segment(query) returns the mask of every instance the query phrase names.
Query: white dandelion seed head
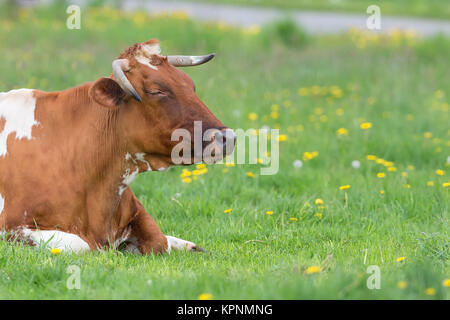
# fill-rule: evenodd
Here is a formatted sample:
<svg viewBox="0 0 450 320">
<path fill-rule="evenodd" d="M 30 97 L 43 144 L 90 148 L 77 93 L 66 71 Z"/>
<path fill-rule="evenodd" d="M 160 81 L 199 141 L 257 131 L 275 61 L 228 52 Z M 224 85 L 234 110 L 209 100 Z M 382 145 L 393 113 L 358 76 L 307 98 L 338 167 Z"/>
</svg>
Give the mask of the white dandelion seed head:
<svg viewBox="0 0 450 320">
<path fill-rule="evenodd" d="M 361 166 L 360 161 L 356 160 L 353 160 L 351 165 L 352 165 L 353 168 L 357 169 L 361 168 L 359 167 Z"/>
<path fill-rule="evenodd" d="M 300 160 L 295 160 L 293 163 L 294 168 L 301 168 L 303 166 L 303 162 Z"/>
<path fill-rule="evenodd" d="M 448 156 L 447 159 L 447 163 L 450 164 L 450 156 Z"/>
</svg>

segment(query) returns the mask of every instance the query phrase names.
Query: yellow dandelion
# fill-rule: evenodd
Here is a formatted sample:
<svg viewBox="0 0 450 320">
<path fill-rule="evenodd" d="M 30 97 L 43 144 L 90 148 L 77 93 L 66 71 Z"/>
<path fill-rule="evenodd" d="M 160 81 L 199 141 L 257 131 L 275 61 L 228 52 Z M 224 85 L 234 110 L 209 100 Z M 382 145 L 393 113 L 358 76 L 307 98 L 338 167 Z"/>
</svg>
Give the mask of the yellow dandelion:
<svg viewBox="0 0 450 320">
<path fill-rule="evenodd" d="M 317 205 L 323 205 L 324 203 L 324 201 L 322 199 L 318 198 L 316 198 L 314 203 Z"/>
<path fill-rule="evenodd" d="M 228 213 L 227 214 L 231 212 L 233 210 L 231 209 L 228 209 L 224 210 L 224 213 Z"/>
<path fill-rule="evenodd" d="M 446 173 L 444 172 L 446 171 L 439 169 L 435 171 L 436 174 L 440 176 L 442 176 Z"/>
<path fill-rule="evenodd" d="M 316 213 L 315 214 L 315 218 L 316 216 L 319 220 L 323 218 L 323 214 L 318 212 Z"/>
<path fill-rule="evenodd" d="M 291 217 L 290 220 L 292 221 L 296 221 L 299 220 L 295 217 Z"/>
<path fill-rule="evenodd" d="M 248 114 L 248 118 L 253 121 L 257 120 L 258 116 L 256 113 L 252 112 Z"/>
<path fill-rule="evenodd" d="M 432 181 L 427 181 L 427 186 L 432 187 L 434 186 L 434 182 Z"/>
<path fill-rule="evenodd" d="M 350 189 L 351 186 L 349 185 L 342 185 L 344 186 L 340 186 L 339 189 L 340 190 L 346 190 Z"/>
<path fill-rule="evenodd" d="M 380 192 L 381 195 L 384 195 L 385 193 L 384 189 L 383 191 L 382 189 Z"/>
<path fill-rule="evenodd" d="M 192 174 L 189 170 L 185 169 L 183 169 L 181 174 L 180 175 L 181 178 L 185 178 L 191 176 Z"/>
<path fill-rule="evenodd" d="M 311 266 L 307 268 L 305 272 L 307 275 L 316 274 L 321 272 L 321 268 L 318 266 Z"/>
<path fill-rule="evenodd" d="M 273 211 L 266 211 L 266 214 L 269 215 L 273 215 Z"/>
<path fill-rule="evenodd" d="M 407 282 L 405 281 L 398 281 L 397 283 L 397 287 L 401 289 L 405 289 L 407 286 Z"/>
<path fill-rule="evenodd" d="M 378 158 L 374 155 L 367 155 L 367 160 L 374 161 Z"/>
<path fill-rule="evenodd" d="M 202 164 L 204 163 L 200 164 L 197 164 L 196 167 L 198 169 L 202 169 L 206 168 L 206 164 Z"/>
<path fill-rule="evenodd" d="M 345 128 L 340 128 L 336 131 L 337 135 L 341 136 L 344 135 L 348 135 L 348 130 Z"/>
<path fill-rule="evenodd" d="M 247 172 L 247 174 L 246 175 L 251 178 L 255 178 L 257 176 L 252 172 Z"/>
<path fill-rule="evenodd" d="M 424 137 L 428 139 L 432 138 L 432 136 L 433 136 L 431 132 L 425 132 L 424 135 Z"/>
<path fill-rule="evenodd" d="M 305 96 L 309 95 L 309 89 L 307 88 L 299 88 L 298 91 L 298 95 L 301 96 Z"/>
<path fill-rule="evenodd" d="M 450 182 L 446 182 L 441 185 L 446 188 L 450 187 Z"/>
<path fill-rule="evenodd" d="M 372 127 L 372 123 L 368 122 L 364 122 L 362 123 L 361 123 L 360 127 L 362 130 L 366 130 L 371 128 Z"/>
<path fill-rule="evenodd" d="M 192 181 L 192 179 L 190 178 L 184 178 L 181 180 L 185 183 L 191 183 Z"/>
<path fill-rule="evenodd" d="M 213 299 L 213 295 L 209 293 L 203 293 L 198 296 L 198 300 L 211 300 Z"/>
<path fill-rule="evenodd" d="M 235 163 L 233 162 L 226 162 L 225 165 L 225 167 L 234 167 L 235 165 Z"/>
<path fill-rule="evenodd" d="M 446 287 L 450 287 L 450 279 L 445 279 L 443 282 L 443 286 Z"/>
<path fill-rule="evenodd" d="M 284 134 L 282 134 L 278 136 L 278 141 L 283 142 L 281 141 L 286 141 L 288 138 L 288 136 Z"/>
<path fill-rule="evenodd" d="M 404 262 L 406 258 L 407 257 L 399 257 L 395 260 L 398 262 Z"/>
<path fill-rule="evenodd" d="M 409 189 L 411 188 L 411 185 L 409 184 L 404 184 L 403 187 Z"/>
<path fill-rule="evenodd" d="M 380 173 L 377 173 L 377 177 L 381 179 L 381 178 L 385 178 L 386 174 L 382 172 L 378 172 Z"/>
<path fill-rule="evenodd" d="M 273 111 L 270 113 L 270 117 L 273 119 L 278 119 L 279 117 L 279 115 L 277 111 Z"/>
<path fill-rule="evenodd" d="M 388 170 L 390 172 L 396 172 L 397 170 L 397 168 L 395 167 L 388 167 L 387 171 Z"/>
<path fill-rule="evenodd" d="M 403 172 L 401 173 L 402 177 L 407 177 L 408 173 L 407 172 Z"/>
<path fill-rule="evenodd" d="M 50 251 L 51 254 L 55 255 L 59 255 L 61 253 L 61 249 L 57 248 L 52 248 Z"/>
<path fill-rule="evenodd" d="M 264 160 L 260 158 L 258 158 L 257 161 L 258 164 L 264 164 Z"/>
<path fill-rule="evenodd" d="M 430 287 L 431 288 L 426 288 L 425 293 L 427 295 L 431 296 L 435 295 L 436 291 L 435 289 Z"/>
</svg>

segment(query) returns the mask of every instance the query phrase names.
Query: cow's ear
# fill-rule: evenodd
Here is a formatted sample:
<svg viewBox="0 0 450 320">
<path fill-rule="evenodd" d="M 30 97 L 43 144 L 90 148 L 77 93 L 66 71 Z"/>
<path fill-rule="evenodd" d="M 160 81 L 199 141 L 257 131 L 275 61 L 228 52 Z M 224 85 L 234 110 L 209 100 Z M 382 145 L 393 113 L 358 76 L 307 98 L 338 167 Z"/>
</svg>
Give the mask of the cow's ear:
<svg viewBox="0 0 450 320">
<path fill-rule="evenodd" d="M 126 97 L 126 94 L 116 81 L 110 78 L 102 77 L 93 84 L 89 91 L 89 96 L 93 99 L 98 103 L 106 107 L 111 108 L 116 108 L 123 102 Z"/>
</svg>

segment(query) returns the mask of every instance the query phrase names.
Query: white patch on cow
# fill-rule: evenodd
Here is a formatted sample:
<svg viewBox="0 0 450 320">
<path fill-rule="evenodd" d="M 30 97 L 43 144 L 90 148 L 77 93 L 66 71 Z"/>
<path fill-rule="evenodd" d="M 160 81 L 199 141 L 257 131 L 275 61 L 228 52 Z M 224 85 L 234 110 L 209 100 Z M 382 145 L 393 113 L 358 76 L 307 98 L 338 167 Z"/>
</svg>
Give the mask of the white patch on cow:
<svg viewBox="0 0 450 320">
<path fill-rule="evenodd" d="M 5 200 L 0 193 L 0 216 L 3 212 L 5 201 Z"/>
<path fill-rule="evenodd" d="M 122 177 L 123 179 L 119 188 L 119 195 L 120 197 L 123 193 L 128 187 L 135 179 L 137 176 L 139 172 L 139 170 L 137 167 L 135 171 L 131 172 L 131 171 L 128 167 Z"/>
<path fill-rule="evenodd" d="M 167 253 L 168 251 L 169 253 L 172 249 L 175 250 L 189 250 L 187 251 L 193 250 L 191 249 L 197 246 L 194 243 L 187 241 L 171 236 L 166 236 L 168 243 Z"/>
<path fill-rule="evenodd" d="M 146 160 L 145 159 L 145 155 L 147 154 L 143 153 L 136 153 L 135 156 L 137 161 L 138 161 L 142 162 L 146 164 L 148 168 L 147 167 L 147 171 L 152 171 L 151 167 L 148 161 Z"/>
<path fill-rule="evenodd" d="M 0 120 L 5 119 L 5 124 L 3 129 L 0 133 L 0 157 L 6 156 L 7 152 L 7 139 L 10 134 L 15 133 L 17 139 L 19 140 L 25 138 L 31 141 L 32 137 L 32 127 L 39 124 L 35 119 L 35 115 L 36 99 L 34 98 L 32 89 L 20 89 L 18 90 L 14 90 L 4 93 L 0 93 Z"/>
<path fill-rule="evenodd" d="M 159 55 L 161 51 L 159 43 L 154 43 L 156 44 L 148 45 L 142 45 L 140 49 L 135 55 L 135 59 L 140 63 L 146 65 L 151 68 L 155 70 L 159 69 L 155 66 L 151 64 L 151 56 L 154 55 Z"/>
<path fill-rule="evenodd" d="M 89 251 L 90 249 L 89 245 L 77 235 L 56 230 L 32 230 L 24 227 L 21 231 L 23 236 L 31 240 L 35 245 L 40 246 L 44 246 L 50 248 L 55 248 L 60 249 L 66 251 L 71 251 L 79 253 L 85 251 Z"/>
</svg>

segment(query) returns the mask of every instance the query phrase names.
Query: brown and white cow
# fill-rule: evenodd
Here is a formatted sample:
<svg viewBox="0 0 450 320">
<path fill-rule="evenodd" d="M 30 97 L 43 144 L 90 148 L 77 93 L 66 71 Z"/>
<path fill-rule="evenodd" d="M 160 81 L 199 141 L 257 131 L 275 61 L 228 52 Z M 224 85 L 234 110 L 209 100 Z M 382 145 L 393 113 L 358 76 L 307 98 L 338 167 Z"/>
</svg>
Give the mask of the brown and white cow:
<svg viewBox="0 0 450 320">
<path fill-rule="evenodd" d="M 198 65 L 210 60 L 213 56 L 161 56 L 158 41 L 153 39 L 143 43 L 138 43 L 125 50 L 113 64 L 113 75 L 60 92 L 44 92 L 39 90 L 23 89 L 0 93 L 0 231 L 6 239 L 21 239 L 32 245 L 46 244 L 50 247 L 80 252 L 125 244 L 134 252 L 145 254 L 166 252 L 175 249 L 200 250 L 194 243 L 164 235 L 128 186 L 139 173 L 149 171 L 161 171 L 173 165 L 171 151 L 178 141 L 172 141 L 171 134 L 176 129 L 185 129 L 193 133 L 194 121 L 201 121 L 203 130 L 217 129 L 203 148 L 211 144 L 224 155 L 232 152 L 232 147 L 224 148 L 224 142 L 217 135 L 235 140 L 232 130 L 225 127 L 196 95 L 194 83 L 188 75 L 174 66 Z"/>
</svg>

